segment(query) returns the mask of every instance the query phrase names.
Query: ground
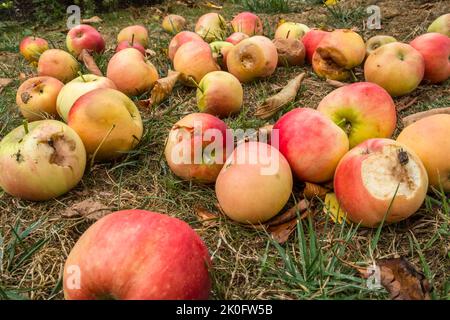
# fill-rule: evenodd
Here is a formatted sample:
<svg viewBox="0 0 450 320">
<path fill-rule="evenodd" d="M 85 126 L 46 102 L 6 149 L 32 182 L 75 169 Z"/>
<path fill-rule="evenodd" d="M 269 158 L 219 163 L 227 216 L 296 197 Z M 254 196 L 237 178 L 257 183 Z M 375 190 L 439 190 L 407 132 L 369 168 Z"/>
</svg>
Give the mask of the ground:
<svg viewBox="0 0 450 320">
<path fill-rule="evenodd" d="M 370 290 L 351 264 L 366 266 L 378 258 L 403 256 L 422 271 L 433 286 L 432 299 L 449 299 L 449 198 L 438 192 L 430 192 L 422 208 L 411 218 L 401 223 L 385 227 L 380 231 L 333 223 L 321 210 L 320 203 L 316 203 L 313 216 L 301 222 L 287 243 L 278 246 L 264 231 L 240 226 L 222 216 L 216 221 L 206 223 L 199 221 L 194 209 L 198 204 L 217 213 L 214 187 L 181 181 L 172 175 L 163 157 L 164 142 L 170 128 L 181 117 L 196 110 L 195 90 L 177 85 L 171 97 L 154 110 L 142 108 L 145 130 L 143 140 L 134 152 L 113 163 L 100 163 L 88 168 L 81 183 L 66 195 L 50 201 L 35 203 L 15 199 L 0 191 L 0 298 L 62 299 L 61 274 L 64 262 L 75 242 L 92 222 L 81 217 L 66 217 L 62 214 L 71 206 L 89 198 L 113 210 L 137 208 L 162 212 L 185 220 L 199 233 L 209 247 L 214 262 L 212 299 L 384 299 L 390 297 L 385 290 Z M 318 1 L 291 1 L 290 13 L 258 13 L 264 20 L 266 35 L 272 36 L 279 18 L 304 23 L 312 27 L 355 27 L 365 39 L 376 34 L 389 34 L 406 43 L 425 31 L 428 25 L 437 17 L 450 11 L 450 3 L 446 1 L 342 1 L 339 10 L 331 12 Z M 316 107 L 319 101 L 334 88 L 315 76 L 310 67 L 279 68 L 271 78 L 244 85 L 245 104 L 241 114 L 225 120 L 231 128 L 256 128 L 275 121 L 279 115 L 295 107 Z M 0 55 L 0 78 L 11 78 L 15 81 L 0 94 L 0 138 L 22 122 L 15 103 L 15 92 L 20 84 L 19 73 L 28 75 L 35 72 L 18 54 L 18 43 L 26 34 L 35 34 L 50 40 L 54 47 L 65 48 L 65 20 L 49 25 L 40 25 L 29 21 L 24 23 L 1 22 Z M 104 22 L 96 26 L 106 38 L 108 49 L 104 56 L 95 58 L 104 72 L 108 58 L 113 54 L 116 35 L 121 28 L 133 24 L 147 24 L 151 35 L 151 47 L 157 54 L 152 60 L 163 77 L 171 66 L 165 52 L 171 37 L 160 29 L 161 17 L 168 11 L 186 16 L 191 30 L 200 15 L 213 9 L 202 6 L 184 5 L 195 1 L 173 1 L 154 7 L 129 8 L 110 13 L 99 13 Z M 253 114 L 257 104 L 302 71 L 307 71 L 307 76 L 295 101 L 267 122 L 255 118 Z M 422 85 L 409 96 L 395 99 L 398 105 L 405 104 L 418 97 L 414 104 L 399 114 L 399 118 L 418 111 L 450 105 L 448 81 L 441 85 Z M 368 30 L 364 27 L 365 7 L 376 3 L 382 10 L 382 30 Z M 256 1 L 227 1 L 220 11 L 227 19 Z M 297 182 L 288 207 L 298 200 L 302 184 Z M 363 80 L 361 68 L 355 72 L 359 80 Z M 265 11 L 272 11 L 269 4 Z"/>
</svg>

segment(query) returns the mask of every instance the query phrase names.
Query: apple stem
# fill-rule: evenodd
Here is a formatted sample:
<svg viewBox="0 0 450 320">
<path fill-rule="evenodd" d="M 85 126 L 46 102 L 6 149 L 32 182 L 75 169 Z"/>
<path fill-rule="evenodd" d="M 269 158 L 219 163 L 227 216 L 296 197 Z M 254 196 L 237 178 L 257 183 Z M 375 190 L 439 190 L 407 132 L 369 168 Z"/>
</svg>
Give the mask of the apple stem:
<svg viewBox="0 0 450 320">
<path fill-rule="evenodd" d="M 24 131 L 25 129 L 25 134 L 28 134 L 29 132 L 28 122 L 25 118 L 23 121 Z"/>
<path fill-rule="evenodd" d="M 203 93 L 204 93 L 204 91 L 195 80 L 192 76 L 190 76 L 188 77 L 191 82 L 194 83 L 195 86 Z"/>
<path fill-rule="evenodd" d="M 78 75 L 82 78 L 83 82 L 86 82 L 86 80 L 81 72 L 82 71 L 78 71 Z"/>
<path fill-rule="evenodd" d="M 133 32 L 131 42 L 131 46 L 135 45 L 134 44 L 134 39 L 135 35 Z"/>
<path fill-rule="evenodd" d="M 290 31 L 289 29 L 286 35 L 286 39 L 288 39 L 290 34 L 291 29 Z"/>
</svg>

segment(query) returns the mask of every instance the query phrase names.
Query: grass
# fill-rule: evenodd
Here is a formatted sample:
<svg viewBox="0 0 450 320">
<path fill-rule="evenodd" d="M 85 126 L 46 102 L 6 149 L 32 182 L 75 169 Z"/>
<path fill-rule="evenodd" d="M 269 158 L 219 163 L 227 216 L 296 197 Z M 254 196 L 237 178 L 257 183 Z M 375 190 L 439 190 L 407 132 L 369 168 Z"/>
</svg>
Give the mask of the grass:
<svg viewBox="0 0 450 320">
<path fill-rule="evenodd" d="M 233 0 L 233 4 L 241 6 L 244 10 L 259 13 L 285 13 L 291 11 L 291 6 L 293 2 L 292 0 Z"/>
<path fill-rule="evenodd" d="M 355 26 L 360 26 L 363 19 L 366 17 L 365 8 L 361 6 L 355 7 L 350 7 L 346 5 L 341 2 L 336 3 L 338 4 L 325 6 L 328 12 L 328 25 L 334 28 L 351 28 Z"/>
<path fill-rule="evenodd" d="M 399 224 L 386 226 L 378 231 L 347 224 L 335 224 L 323 213 L 320 201 L 315 201 L 315 216 L 299 222 L 295 233 L 285 245 L 278 245 L 265 232 L 237 225 L 222 216 L 212 223 L 203 223 L 198 220 L 193 208 L 199 204 L 215 212 L 216 201 L 214 187 L 181 181 L 170 172 L 163 155 L 164 142 L 172 125 L 186 114 L 197 111 L 194 89 L 177 86 L 171 96 L 154 109 L 141 109 L 145 129 L 140 145 L 119 160 L 109 163 L 96 163 L 88 168 L 80 184 L 66 195 L 47 202 L 35 203 L 15 199 L 0 191 L 0 299 L 61 299 L 61 273 L 64 262 L 75 242 L 91 223 L 79 217 L 68 218 L 61 215 L 66 208 L 89 197 L 114 210 L 137 208 L 162 212 L 183 219 L 197 231 L 207 244 L 214 260 L 213 281 L 213 299 L 386 299 L 389 295 L 383 290 L 369 290 L 356 271 L 344 262 L 362 265 L 372 264 L 373 259 L 400 256 L 404 256 L 422 270 L 435 287 L 433 299 L 449 299 L 449 255 L 448 251 L 449 199 L 442 191 L 430 192 L 424 205 L 413 217 Z M 266 80 L 260 80 L 244 85 L 244 105 L 240 114 L 225 120 L 229 127 L 247 129 L 273 123 L 281 115 L 296 107 L 315 107 L 333 88 L 313 75 L 311 68 L 307 67 L 278 68 L 275 74 Z M 50 40 L 55 47 L 64 48 L 64 33 L 57 29 L 64 26 L 64 20 L 47 29 L 27 24 L 22 26 L 9 25 L 1 30 L 0 77 L 17 79 L 0 94 L 0 138 L 23 121 L 15 105 L 15 94 L 20 82 L 17 77 L 20 72 L 27 74 L 34 72 L 17 54 L 18 43 L 25 34 L 35 33 Z M 105 21 L 99 26 L 107 41 L 106 55 L 94 57 L 104 73 L 108 62 L 113 53 L 116 35 L 120 28 L 136 23 L 144 23 L 151 31 L 151 49 L 158 53 L 152 60 L 163 77 L 171 66 L 165 51 L 171 38 L 160 29 L 157 10 L 145 6 L 137 12 L 131 9 L 98 15 Z M 304 70 L 308 75 L 295 101 L 287 105 L 274 117 L 266 121 L 254 118 L 253 114 L 257 105 Z M 271 36 L 279 18 L 301 22 L 313 27 L 335 21 L 330 12 L 324 6 L 305 2 L 312 10 L 299 13 L 280 13 L 260 14 L 267 34 Z M 442 85 L 423 85 L 413 92 L 412 97 L 417 97 L 417 102 L 399 114 L 399 118 L 415 112 L 448 105 L 449 82 Z M 424 29 L 433 17 L 422 16 L 413 1 L 383 2 L 382 12 L 395 5 L 415 13 L 399 28 L 395 19 L 383 22 L 383 32 L 400 38 L 411 33 L 412 28 L 403 27 L 413 25 Z M 198 16 L 210 10 L 204 7 L 174 6 L 171 10 L 186 17 L 192 30 Z M 244 7 L 227 3 L 221 12 L 228 21 Z M 294 204 L 301 189 L 298 183 L 286 208 Z M 436 16 L 449 11 L 450 7 L 444 5 L 434 12 Z M 364 29 L 361 33 L 366 40 L 376 33 Z M 364 80 L 359 69 L 356 69 L 358 80 Z"/>
</svg>

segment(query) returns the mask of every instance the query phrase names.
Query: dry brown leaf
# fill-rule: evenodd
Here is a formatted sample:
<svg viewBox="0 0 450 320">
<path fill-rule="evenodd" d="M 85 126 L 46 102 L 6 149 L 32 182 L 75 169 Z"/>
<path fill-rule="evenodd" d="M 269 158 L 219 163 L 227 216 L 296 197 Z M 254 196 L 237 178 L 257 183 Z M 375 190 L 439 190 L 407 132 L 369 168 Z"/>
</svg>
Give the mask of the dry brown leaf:
<svg viewBox="0 0 450 320">
<path fill-rule="evenodd" d="M 94 200 L 92 198 L 88 198 L 88 199 L 78 202 L 67 208 L 62 212 L 62 216 L 69 217 L 74 217 L 79 216 L 83 217 L 88 220 L 92 220 L 94 221 L 98 220 L 103 217 L 112 212 L 109 208 L 101 203 Z"/>
<path fill-rule="evenodd" d="M 429 300 L 430 298 L 431 287 L 423 273 L 418 271 L 410 262 L 403 257 L 398 258 L 384 259 L 376 260 L 376 264 L 380 269 L 379 275 L 381 284 L 390 294 L 392 300 Z M 364 278 L 368 278 L 373 275 L 373 271 L 365 268 L 358 268 L 359 271 Z"/>
<path fill-rule="evenodd" d="M 437 108 L 421 112 L 416 113 L 403 118 L 402 121 L 405 127 L 419 120 L 432 115 L 439 114 L 450 114 L 450 107 L 446 107 L 442 108 Z"/>
<path fill-rule="evenodd" d="M 281 244 L 285 243 L 288 239 L 290 235 L 294 232 L 298 220 L 297 219 L 293 219 L 289 221 L 275 226 L 269 227 L 269 229 L 268 230 L 274 240 Z"/>
<path fill-rule="evenodd" d="M 326 82 L 330 85 L 337 88 L 342 87 L 347 85 L 349 84 L 345 83 L 335 80 L 330 79 L 326 79 Z"/>
<path fill-rule="evenodd" d="M 219 218 L 218 217 L 218 215 L 211 212 L 207 209 L 203 207 L 197 207 L 196 206 L 195 211 L 200 221 L 206 221 Z"/>
<path fill-rule="evenodd" d="M 10 84 L 13 80 L 8 78 L 0 78 L 0 93 L 2 92 L 4 88 Z"/>
<path fill-rule="evenodd" d="M 207 1 L 202 5 L 208 8 L 220 10 L 224 7 L 215 4 L 209 1 Z"/>
<path fill-rule="evenodd" d="M 296 218 L 297 218 L 297 212 L 302 215 L 300 215 L 300 219 L 302 219 L 307 216 L 308 212 L 307 210 L 309 206 L 309 202 L 305 199 L 300 200 L 295 206 L 289 209 L 283 213 L 276 216 L 267 222 L 266 223 L 267 227 L 272 227 L 278 225 L 283 224 L 287 222 Z"/>
<path fill-rule="evenodd" d="M 93 17 L 85 19 L 82 19 L 82 23 L 86 24 L 90 24 L 93 23 L 91 24 L 100 23 L 104 21 L 99 17 L 97 16 L 93 16 Z"/>
<path fill-rule="evenodd" d="M 315 197 L 319 197 L 321 199 L 325 199 L 326 194 L 331 190 L 327 188 L 317 184 L 308 182 L 305 182 L 305 187 L 303 190 L 303 194 L 306 199 L 311 199 Z"/>
<path fill-rule="evenodd" d="M 332 221 L 339 224 L 346 223 L 352 223 L 348 220 L 347 215 L 347 213 L 345 212 L 343 208 L 341 208 L 335 194 L 331 192 L 326 194 L 324 200 L 325 204 L 323 208 L 323 212 L 327 215 L 329 215 Z"/>
<path fill-rule="evenodd" d="M 90 53 L 85 49 L 83 49 L 80 54 L 78 58 L 78 59 L 84 63 L 86 67 L 89 71 L 91 73 L 99 76 L 103 76 L 102 72 L 101 71 L 98 67 L 94 59 Z"/>
<path fill-rule="evenodd" d="M 151 95 L 149 99 L 139 101 L 139 105 L 145 107 L 158 104 L 168 97 L 171 93 L 181 74 L 180 72 L 169 70 L 168 76 L 157 80 L 151 92 Z"/>
<path fill-rule="evenodd" d="M 285 105 L 290 102 L 294 100 L 305 76 L 305 73 L 302 73 L 295 78 L 290 80 L 286 86 L 277 94 L 265 100 L 257 109 L 254 116 L 264 119 L 270 118 L 272 116 Z"/>
</svg>

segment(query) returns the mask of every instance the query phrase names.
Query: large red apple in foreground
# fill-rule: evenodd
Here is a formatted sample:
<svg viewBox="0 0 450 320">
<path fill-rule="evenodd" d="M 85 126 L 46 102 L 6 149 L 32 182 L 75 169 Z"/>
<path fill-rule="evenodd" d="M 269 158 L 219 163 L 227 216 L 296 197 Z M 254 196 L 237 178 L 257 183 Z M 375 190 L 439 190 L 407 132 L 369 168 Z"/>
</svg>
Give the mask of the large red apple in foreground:
<svg viewBox="0 0 450 320">
<path fill-rule="evenodd" d="M 341 159 L 335 173 L 334 184 L 335 193 L 340 205 L 347 214 L 350 220 L 367 227 L 377 227 L 382 221 L 386 215 L 385 223 L 397 222 L 407 218 L 416 212 L 422 204 L 425 198 L 428 186 L 428 179 L 426 171 L 419 157 L 406 146 L 390 139 L 369 139 L 351 150 Z"/>
<path fill-rule="evenodd" d="M 264 222 L 276 215 L 284 206 L 288 200 L 292 191 L 293 182 L 291 170 L 288 163 L 282 154 L 275 148 L 265 143 L 252 141 L 239 144 L 227 160 L 216 181 L 216 193 L 220 206 L 226 215 L 237 222 L 256 224 Z"/>
<path fill-rule="evenodd" d="M 71 251 L 65 263 L 63 281 L 64 295 L 67 300 L 92 300 L 97 299 L 134 300 L 173 300 L 178 299 L 189 300 L 208 299 L 211 286 L 208 270 L 211 262 L 207 248 L 201 239 L 189 225 L 178 219 L 162 214 L 141 210 L 128 210 L 115 212 L 104 217 L 91 226 L 80 238 Z"/>
</svg>

